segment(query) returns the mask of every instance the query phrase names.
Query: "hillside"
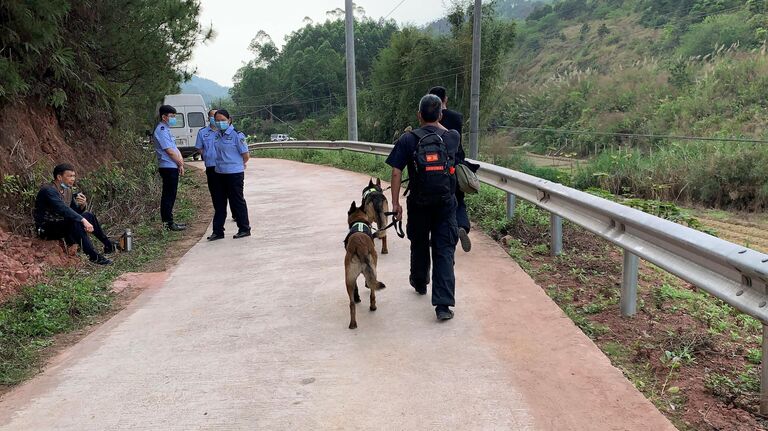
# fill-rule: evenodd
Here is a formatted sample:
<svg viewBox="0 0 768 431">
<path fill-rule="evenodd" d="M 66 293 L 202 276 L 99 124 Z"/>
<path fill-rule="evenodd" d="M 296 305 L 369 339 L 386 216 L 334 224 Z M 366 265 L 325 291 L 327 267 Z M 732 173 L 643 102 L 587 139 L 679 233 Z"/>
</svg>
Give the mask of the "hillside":
<svg viewBox="0 0 768 431">
<path fill-rule="evenodd" d="M 195 75 L 189 80 L 181 85 L 181 93 L 190 94 L 198 94 L 202 95 L 207 105 L 211 106 L 216 102 L 229 98 L 229 88 L 221 85 L 212 80 L 204 78 Z"/>
<path fill-rule="evenodd" d="M 501 101 L 485 111 L 484 120 L 517 145 L 529 143 L 540 152 L 596 158 L 595 162 L 576 176 L 573 184 L 581 188 L 600 187 L 617 194 L 749 210 L 763 210 L 768 202 L 768 179 L 761 168 L 768 160 L 768 153 L 754 143 L 767 139 L 768 119 L 764 108 L 768 99 L 767 61 L 765 43 L 768 25 L 765 2 L 738 0 L 715 2 L 698 1 L 668 2 L 644 0 L 567 0 L 537 8 L 519 27 L 515 48 L 507 62 L 506 82 L 501 85 Z"/>
</svg>

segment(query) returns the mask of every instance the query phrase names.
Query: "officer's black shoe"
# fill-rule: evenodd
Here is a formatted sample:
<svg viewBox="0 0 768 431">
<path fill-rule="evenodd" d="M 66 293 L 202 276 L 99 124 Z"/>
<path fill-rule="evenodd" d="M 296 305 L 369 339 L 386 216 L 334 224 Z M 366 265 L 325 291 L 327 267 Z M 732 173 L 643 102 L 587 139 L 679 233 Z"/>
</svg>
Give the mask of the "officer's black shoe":
<svg viewBox="0 0 768 431">
<path fill-rule="evenodd" d="M 419 295 L 424 295 L 427 293 L 427 289 L 426 285 L 416 285 L 413 280 L 409 275 L 409 282 L 410 284 L 415 290 Z"/>
<path fill-rule="evenodd" d="M 245 237 L 251 236 L 251 234 L 250 230 L 248 231 L 243 231 L 239 232 L 233 236 L 233 239 L 237 239 Z"/>
<path fill-rule="evenodd" d="M 186 225 L 174 223 L 167 223 L 165 227 L 169 230 L 172 231 L 182 231 L 186 229 Z"/>
<path fill-rule="evenodd" d="M 448 308 L 448 306 L 438 306 L 435 308 L 437 320 L 443 321 L 453 319 L 454 315 L 453 311 Z"/>
<path fill-rule="evenodd" d="M 95 264 L 102 265 L 110 265 L 114 262 L 108 258 L 107 258 L 102 255 L 97 255 L 95 258 L 91 258 L 90 261 Z"/>
<path fill-rule="evenodd" d="M 105 244 L 104 247 L 104 254 L 107 255 L 114 253 L 117 249 L 118 244 L 110 240 L 109 244 Z"/>
<path fill-rule="evenodd" d="M 219 234 L 214 233 L 214 234 L 211 235 L 207 237 L 208 242 L 209 241 L 213 241 L 225 238 L 223 233 Z"/>
<path fill-rule="evenodd" d="M 462 227 L 463 228 L 459 228 L 458 233 L 461 246 L 464 252 L 469 252 L 471 249 L 471 243 L 470 239 L 466 230 Z"/>
</svg>

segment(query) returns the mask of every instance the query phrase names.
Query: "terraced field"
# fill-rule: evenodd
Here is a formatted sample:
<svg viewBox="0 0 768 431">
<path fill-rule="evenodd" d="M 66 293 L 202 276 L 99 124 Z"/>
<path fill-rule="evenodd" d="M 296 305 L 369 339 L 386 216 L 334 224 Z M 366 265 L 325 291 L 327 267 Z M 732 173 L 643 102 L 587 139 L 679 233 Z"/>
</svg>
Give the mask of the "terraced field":
<svg viewBox="0 0 768 431">
<path fill-rule="evenodd" d="M 764 215 L 757 216 L 753 215 L 728 214 L 720 212 L 703 211 L 695 214 L 705 226 L 715 229 L 719 237 L 726 240 L 764 253 L 768 253 L 768 218 Z"/>
</svg>

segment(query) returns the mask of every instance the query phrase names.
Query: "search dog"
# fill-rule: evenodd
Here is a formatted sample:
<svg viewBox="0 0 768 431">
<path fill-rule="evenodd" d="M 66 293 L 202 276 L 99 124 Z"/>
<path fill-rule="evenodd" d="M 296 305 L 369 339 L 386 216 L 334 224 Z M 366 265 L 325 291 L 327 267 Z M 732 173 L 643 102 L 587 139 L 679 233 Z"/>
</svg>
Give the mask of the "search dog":
<svg viewBox="0 0 768 431">
<path fill-rule="evenodd" d="M 349 299 L 350 315 L 349 329 L 357 329 L 356 314 L 356 303 L 361 302 L 357 285 L 357 279 L 361 273 L 364 277 L 366 287 L 370 289 L 370 311 L 377 310 L 375 291 L 387 287 L 377 279 L 377 254 L 373 239 L 382 232 L 374 234 L 371 225 L 370 219 L 362 205 L 358 208 L 353 200 L 348 213 L 349 232 L 344 241 L 346 253 L 344 261 L 345 265 L 345 283 Z"/>
<path fill-rule="evenodd" d="M 381 181 L 378 177 L 375 184 L 371 179 L 368 185 L 363 189 L 361 206 L 363 207 L 370 221 L 376 223 L 377 230 L 382 243 L 381 254 L 388 254 L 387 239 L 385 229 L 387 225 L 387 214 L 389 211 L 388 201 L 383 191 Z"/>
</svg>

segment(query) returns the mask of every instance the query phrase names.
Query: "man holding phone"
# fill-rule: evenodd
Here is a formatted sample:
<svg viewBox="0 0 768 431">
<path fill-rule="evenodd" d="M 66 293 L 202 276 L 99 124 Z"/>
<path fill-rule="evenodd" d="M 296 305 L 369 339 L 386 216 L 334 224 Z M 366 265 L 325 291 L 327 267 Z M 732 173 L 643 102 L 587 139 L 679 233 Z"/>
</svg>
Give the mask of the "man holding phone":
<svg viewBox="0 0 768 431">
<path fill-rule="evenodd" d="M 51 240 L 63 239 L 69 244 L 78 244 L 83 252 L 88 256 L 91 262 L 101 265 L 113 264 L 111 260 L 96 252 L 87 233 L 93 233 L 104 245 L 104 254 L 109 254 L 115 251 L 115 245 L 103 231 L 95 215 L 86 211 L 87 203 L 87 197 L 81 193 L 74 193 L 73 188 L 76 178 L 75 168 L 70 164 L 58 164 L 53 171 L 53 181 L 42 186 L 35 199 L 34 218 L 38 234 L 42 239 Z"/>
</svg>

